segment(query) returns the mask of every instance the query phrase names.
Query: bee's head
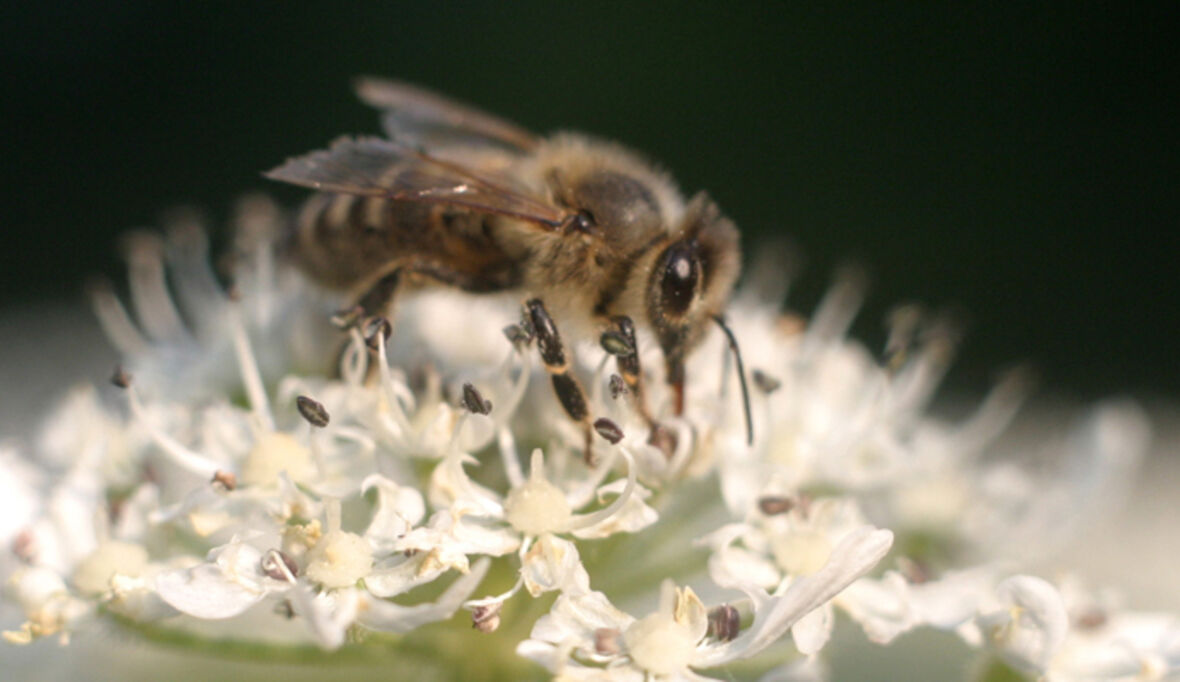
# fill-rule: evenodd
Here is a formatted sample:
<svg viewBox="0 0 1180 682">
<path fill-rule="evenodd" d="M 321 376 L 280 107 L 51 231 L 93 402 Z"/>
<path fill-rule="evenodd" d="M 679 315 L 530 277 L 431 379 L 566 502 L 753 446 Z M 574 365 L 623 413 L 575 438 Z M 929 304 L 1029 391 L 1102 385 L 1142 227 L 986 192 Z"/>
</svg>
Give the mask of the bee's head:
<svg viewBox="0 0 1180 682">
<path fill-rule="evenodd" d="M 686 210 L 682 227 L 673 239 L 656 256 L 648 278 L 645 299 L 648 318 L 664 353 L 667 365 L 667 380 L 677 392 L 677 412 L 681 411 L 684 379 L 684 356 L 702 337 L 705 327 L 723 312 L 739 273 L 740 255 L 738 231 L 732 222 L 723 216 L 716 205 L 703 193 L 693 198 Z"/>
</svg>

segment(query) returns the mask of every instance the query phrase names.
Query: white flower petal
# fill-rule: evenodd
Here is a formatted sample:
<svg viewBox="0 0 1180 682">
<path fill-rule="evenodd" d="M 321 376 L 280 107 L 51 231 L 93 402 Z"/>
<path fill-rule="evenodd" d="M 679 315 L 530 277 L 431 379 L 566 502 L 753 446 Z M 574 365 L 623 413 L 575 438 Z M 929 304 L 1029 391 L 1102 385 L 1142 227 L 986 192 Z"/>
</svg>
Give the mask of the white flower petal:
<svg viewBox="0 0 1180 682">
<path fill-rule="evenodd" d="M 854 582 L 840 594 L 837 600 L 841 608 L 856 622 L 861 625 L 870 641 L 879 644 L 887 644 L 916 625 L 915 619 L 911 613 L 909 589 L 905 579 L 897 572 L 889 572 L 881 579 L 863 578 Z"/>
<path fill-rule="evenodd" d="M 374 599 L 362 594 L 357 618 L 357 622 L 371 629 L 389 632 L 407 632 L 425 624 L 451 618 L 478 586 L 486 574 L 490 566 L 490 560 L 482 559 L 471 566 L 470 572 L 457 578 L 436 601 L 412 606 L 404 606 L 380 599 Z"/>
<path fill-rule="evenodd" d="M 890 531 L 864 527 L 847 536 L 833 551 L 828 564 L 814 574 L 793 580 L 783 594 L 769 597 L 752 587 L 751 595 L 756 602 L 755 623 L 734 641 L 703 651 L 697 662 L 698 667 L 711 667 L 754 655 L 781 637 L 800 618 L 831 599 L 855 580 L 871 570 L 888 551 L 894 539 Z"/>
<path fill-rule="evenodd" d="M 581 561 L 575 543 L 550 535 L 543 535 L 532 545 L 524 556 L 521 571 L 525 586 L 534 598 L 548 591 L 559 590 L 567 594 L 581 594 L 589 591 L 590 579 Z"/>
<path fill-rule="evenodd" d="M 223 619 L 237 616 L 264 599 L 270 591 L 286 591 L 290 584 L 269 578 L 261 570 L 262 552 L 243 542 L 235 541 L 211 551 L 209 558 L 210 563 L 201 563 L 186 569 L 164 571 L 155 576 L 155 590 L 164 601 L 177 610 L 202 619 Z"/>
<path fill-rule="evenodd" d="M 348 629 L 357 617 L 360 599 L 357 589 L 351 588 L 324 591 L 316 593 L 307 584 L 301 584 L 291 591 L 293 611 L 304 618 L 316 642 L 323 648 L 329 650 L 339 648 L 343 643 Z"/>
<path fill-rule="evenodd" d="M 1047 670 L 1053 657 L 1064 642 L 1069 629 L 1068 614 L 1061 596 L 1055 587 L 1042 579 L 1033 576 L 1021 575 L 1006 579 L 996 589 L 996 597 L 1002 610 L 985 614 L 980 618 L 990 628 L 991 640 L 1006 657 L 1020 665 L 1040 671 Z"/>
<path fill-rule="evenodd" d="M 165 571 L 156 576 L 155 589 L 163 600 L 177 610 L 201 619 L 223 619 L 237 616 L 262 600 L 267 595 L 264 590 L 253 588 L 231 579 L 216 565 L 202 564 L 186 570 Z"/>
<path fill-rule="evenodd" d="M 792 637 L 799 652 L 807 656 L 815 655 L 825 646 L 831 637 L 834 618 L 834 612 L 830 604 L 825 604 L 798 619 L 791 628 Z"/>
</svg>

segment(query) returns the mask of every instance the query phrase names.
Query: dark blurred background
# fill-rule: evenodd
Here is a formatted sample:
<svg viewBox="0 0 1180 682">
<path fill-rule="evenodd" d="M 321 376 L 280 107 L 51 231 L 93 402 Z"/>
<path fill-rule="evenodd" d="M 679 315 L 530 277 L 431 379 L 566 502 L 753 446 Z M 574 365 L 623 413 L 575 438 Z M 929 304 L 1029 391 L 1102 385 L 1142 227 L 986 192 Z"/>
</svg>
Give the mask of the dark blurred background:
<svg viewBox="0 0 1180 682">
<path fill-rule="evenodd" d="M 128 228 L 155 223 L 164 209 L 193 203 L 222 220 L 239 193 L 265 188 L 294 203 L 301 193 L 264 183 L 259 172 L 345 132 L 377 132 L 376 116 L 353 99 L 348 83 L 355 74 L 389 75 L 428 85 L 541 131 L 574 127 L 626 142 L 666 164 L 688 191 L 706 188 L 741 226 L 748 251 L 775 237 L 789 236 L 806 257 L 806 269 L 789 302 L 805 311 L 816 303 L 835 266 L 853 259 L 869 269 L 873 292 L 856 331 L 878 342 L 884 313 L 896 302 L 914 300 L 968 311 L 968 337 L 951 379 L 952 385 L 982 389 L 997 368 L 1026 359 L 1038 367 L 1046 385 L 1087 398 L 1120 389 L 1180 395 L 1180 369 L 1172 327 L 1177 323 L 1177 110 L 1163 103 L 1178 92 L 1163 74 L 1176 62 L 1169 17 L 1148 8 L 1063 5 L 1057 8 L 884 7 L 867 2 L 826 9 L 660 8 L 632 4 L 467 2 L 456 4 L 321 6 L 298 3 L 121 2 L 26 3 L 8 8 L 0 32 L 4 197 L 0 314 L 51 301 L 77 301 L 86 275 L 120 273 L 116 235 Z"/>
</svg>

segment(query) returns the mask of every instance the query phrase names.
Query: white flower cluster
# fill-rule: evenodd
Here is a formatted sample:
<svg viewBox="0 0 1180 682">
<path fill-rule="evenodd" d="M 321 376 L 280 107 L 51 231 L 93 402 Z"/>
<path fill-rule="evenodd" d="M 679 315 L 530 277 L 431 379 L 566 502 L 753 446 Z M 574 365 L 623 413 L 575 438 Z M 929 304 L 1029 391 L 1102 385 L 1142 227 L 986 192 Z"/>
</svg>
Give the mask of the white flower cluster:
<svg viewBox="0 0 1180 682">
<path fill-rule="evenodd" d="M 1056 585 L 1018 571 L 1033 547 L 1046 551 L 1124 487 L 1149 438 L 1137 409 L 1120 403 L 1097 407 L 1032 468 L 998 438 L 1020 402 L 1020 377 L 1005 379 L 970 417 L 951 423 L 925 413 L 954 343 L 949 330 L 908 310 L 898 315 L 882 362 L 845 335 L 860 298 L 855 280 L 840 281 L 807 323 L 745 296 L 734 303 L 728 319 L 751 367 L 754 442 L 749 444 L 736 377 L 722 334 L 708 338 L 691 358 L 685 415 L 673 418 L 658 376 L 646 385 L 666 432 L 656 441 L 618 381 L 611 383 L 611 356 L 587 343 L 575 353 L 601 437 L 586 454 L 583 431 L 560 411 L 527 339 L 500 334 L 515 317 L 514 301 L 431 291 L 400 301 L 394 320 L 338 320 L 343 332 L 330 329 L 324 300 L 276 256 L 272 236 L 282 218 L 272 204 L 256 198 L 243 206 L 229 294 L 210 270 L 201 230 L 182 222 L 163 239 L 141 236 L 130 244 L 132 316 L 109 290 L 94 294 L 98 316 L 126 361 L 115 377 L 124 405 L 90 386 L 76 389 L 45 422 L 31 458 L 0 447 L 0 539 L 9 549 L 0 564 L 25 623 L 3 635 L 14 644 L 84 631 L 96 619 L 152 630 L 212 631 L 201 621 L 219 621 L 218 636 L 285 644 L 314 642 L 326 650 L 365 645 L 373 632 L 404 633 L 470 611 L 473 639 L 509 636 L 517 652 L 565 680 L 691 679 L 759 657 L 768 679 L 821 679 L 836 612 L 843 612 L 880 645 L 919 626 L 948 630 L 1027 675 L 1054 680 L 1162 679 L 1180 672 L 1180 619 L 1125 611 L 1068 580 Z M 507 603 L 524 600 L 548 609 L 523 623 Z M 660 367 L 658 352 L 640 338 L 646 367 Z M 325 366 L 339 352 L 338 372 Z"/>
</svg>

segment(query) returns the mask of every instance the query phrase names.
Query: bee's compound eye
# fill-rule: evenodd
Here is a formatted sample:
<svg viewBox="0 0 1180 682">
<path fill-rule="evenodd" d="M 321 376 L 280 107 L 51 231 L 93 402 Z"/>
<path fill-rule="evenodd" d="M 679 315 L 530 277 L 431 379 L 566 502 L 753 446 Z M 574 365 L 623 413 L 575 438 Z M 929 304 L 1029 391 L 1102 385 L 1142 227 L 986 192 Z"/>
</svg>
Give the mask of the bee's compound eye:
<svg viewBox="0 0 1180 682">
<path fill-rule="evenodd" d="M 676 315 L 684 314 L 691 304 L 700 281 L 700 263 L 694 244 L 689 242 L 681 242 L 670 246 L 664 255 L 660 286 L 662 302 L 666 311 Z"/>
</svg>

